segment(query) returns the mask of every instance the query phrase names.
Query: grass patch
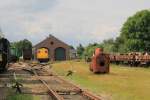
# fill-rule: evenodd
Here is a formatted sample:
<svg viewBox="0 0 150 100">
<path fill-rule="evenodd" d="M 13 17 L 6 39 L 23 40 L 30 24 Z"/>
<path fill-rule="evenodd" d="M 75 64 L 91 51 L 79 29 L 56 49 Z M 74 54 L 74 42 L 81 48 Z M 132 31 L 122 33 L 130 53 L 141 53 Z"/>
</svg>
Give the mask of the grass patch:
<svg viewBox="0 0 150 100">
<path fill-rule="evenodd" d="M 89 64 L 82 61 L 81 62 L 71 61 L 67 61 L 63 62 L 60 62 L 54 63 L 52 68 L 57 74 L 65 76 L 68 70 L 72 69 L 75 73 L 72 75 L 74 76 L 66 77 L 65 78 L 75 83 L 80 85 L 82 87 L 90 90 L 106 99 L 119 100 L 150 100 L 150 94 L 149 96 L 150 90 L 150 68 L 145 68 L 129 67 L 121 65 L 111 65 L 109 74 L 93 74 L 93 73 L 89 71 Z"/>
<path fill-rule="evenodd" d="M 22 94 L 16 94 L 12 95 L 9 95 L 6 100 L 39 100 L 41 99 L 37 96 L 28 95 Z"/>
<path fill-rule="evenodd" d="M 39 96 L 34 95 L 24 94 L 15 93 L 16 91 L 17 90 L 13 88 L 9 88 L 7 93 L 6 100 L 41 100 Z M 19 82 L 24 79 L 21 77 L 17 77 L 17 81 Z M 12 79 L 12 83 L 10 84 L 15 85 L 15 81 L 16 80 Z"/>
</svg>

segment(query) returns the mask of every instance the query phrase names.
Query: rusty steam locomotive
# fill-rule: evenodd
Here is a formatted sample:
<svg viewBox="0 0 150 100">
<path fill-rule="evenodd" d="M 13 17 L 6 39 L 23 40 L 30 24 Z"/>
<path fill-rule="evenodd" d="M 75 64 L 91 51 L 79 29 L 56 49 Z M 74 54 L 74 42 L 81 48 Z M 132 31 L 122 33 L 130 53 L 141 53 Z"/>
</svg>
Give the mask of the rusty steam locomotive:
<svg viewBox="0 0 150 100">
<path fill-rule="evenodd" d="M 102 48 L 96 48 L 92 58 L 91 60 L 90 67 L 90 71 L 92 71 L 94 73 L 109 73 L 109 64 L 110 62 L 109 55 L 104 53 Z"/>
</svg>

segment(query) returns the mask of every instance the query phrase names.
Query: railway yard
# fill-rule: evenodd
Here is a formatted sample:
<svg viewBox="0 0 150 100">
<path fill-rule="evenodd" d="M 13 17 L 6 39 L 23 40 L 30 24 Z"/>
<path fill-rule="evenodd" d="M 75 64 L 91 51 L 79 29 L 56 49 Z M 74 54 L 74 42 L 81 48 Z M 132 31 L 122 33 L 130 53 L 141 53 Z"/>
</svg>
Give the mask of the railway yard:
<svg viewBox="0 0 150 100">
<path fill-rule="evenodd" d="M 142 0 L 127 0 L 121 1 L 119 0 L 115 2 L 110 0 L 64 0 L 14 0 L 12 3 L 11 0 L 6 0 L 0 3 L 1 17 L 0 22 L 0 100 L 150 100 L 150 7 L 150 2 Z"/>
<path fill-rule="evenodd" d="M 9 66 L 8 71 L 1 74 L 0 75 L 0 82 L 1 94 L 0 100 L 6 100 L 10 98 L 12 99 L 13 96 L 19 94 L 27 96 L 22 100 L 26 100 L 28 96 L 31 96 L 37 98 L 34 100 L 100 100 L 100 97 L 94 95 L 88 92 L 69 82 L 65 80 L 59 76 L 53 73 L 50 68 L 51 66 L 48 64 L 41 64 L 28 62 L 20 62 L 16 63 L 10 63 Z"/>
</svg>

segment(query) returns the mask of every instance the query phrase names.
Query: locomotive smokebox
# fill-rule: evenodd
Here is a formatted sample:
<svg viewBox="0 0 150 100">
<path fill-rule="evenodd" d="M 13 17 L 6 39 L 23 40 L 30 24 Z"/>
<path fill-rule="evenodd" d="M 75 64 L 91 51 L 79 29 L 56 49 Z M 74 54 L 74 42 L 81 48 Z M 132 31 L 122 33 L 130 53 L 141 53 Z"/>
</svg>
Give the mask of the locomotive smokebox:
<svg viewBox="0 0 150 100">
<path fill-rule="evenodd" d="M 109 55 L 104 53 L 102 48 L 96 48 L 94 53 L 92 59 L 90 66 L 90 70 L 95 73 L 109 73 L 109 66 L 110 62 Z"/>
</svg>

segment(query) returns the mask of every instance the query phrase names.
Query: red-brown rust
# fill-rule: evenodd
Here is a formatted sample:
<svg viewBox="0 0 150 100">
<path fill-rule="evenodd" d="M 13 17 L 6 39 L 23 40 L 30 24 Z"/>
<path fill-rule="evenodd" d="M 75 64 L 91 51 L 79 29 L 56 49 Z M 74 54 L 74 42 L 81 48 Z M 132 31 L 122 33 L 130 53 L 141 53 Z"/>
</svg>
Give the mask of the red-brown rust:
<svg viewBox="0 0 150 100">
<path fill-rule="evenodd" d="M 108 73 L 109 71 L 109 65 L 110 61 L 109 56 L 108 54 L 104 54 L 103 51 L 104 50 L 100 48 L 96 48 L 95 51 L 94 55 L 93 55 L 91 64 L 90 65 L 90 70 L 94 72 L 95 73 Z"/>
<path fill-rule="evenodd" d="M 109 58 L 110 56 L 110 61 L 113 62 L 117 63 L 117 64 L 121 63 L 125 63 L 131 65 L 136 66 L 144 64 L 148 66 L 149 64 L 150 66 L 150 54 L 146 53 L 145 54 L 133 52 L 134 53 L 130 53 L 126 54 L 125 53 L 121 54 L 110 54 Z"/>
</svg>

